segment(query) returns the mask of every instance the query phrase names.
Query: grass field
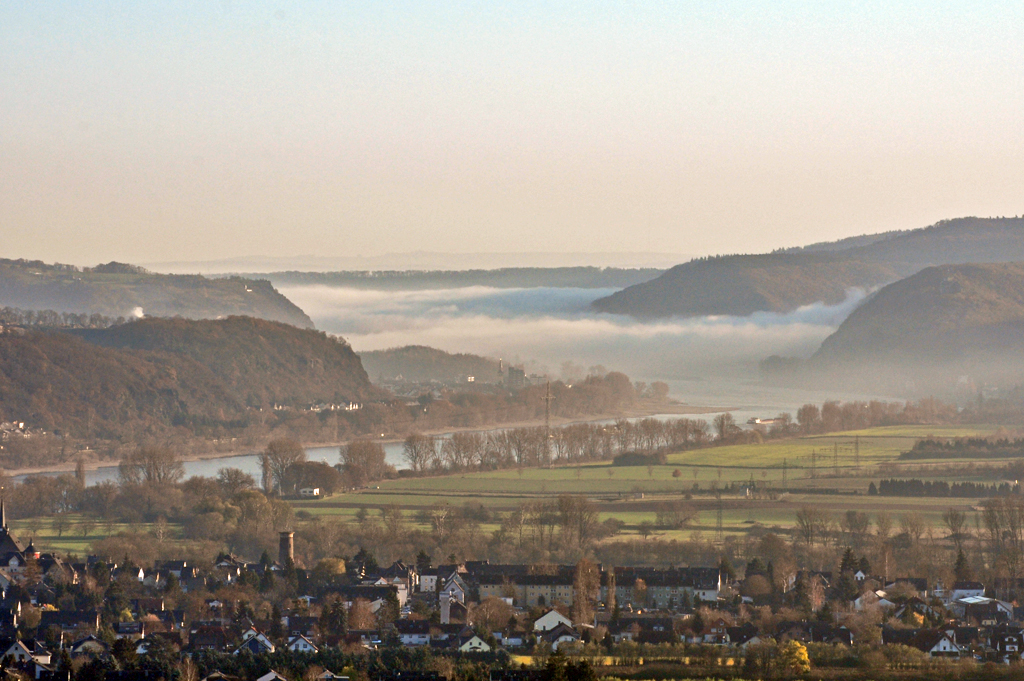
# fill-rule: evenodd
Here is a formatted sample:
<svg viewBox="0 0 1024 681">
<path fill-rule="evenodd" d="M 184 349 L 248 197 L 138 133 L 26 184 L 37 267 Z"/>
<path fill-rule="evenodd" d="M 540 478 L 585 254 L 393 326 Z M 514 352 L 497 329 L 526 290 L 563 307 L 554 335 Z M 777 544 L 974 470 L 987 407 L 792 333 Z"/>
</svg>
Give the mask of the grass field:
<svg viewBox="0 0 1024 681">
<path fill-rule="evenodd" d="M 970 472 L 949 470 L 957 462 L 918 460 L 906 463 L 897 461 L 900 453 L 911 448 L 917 439 L 926 436 L 951 437 L 993 434 L 998 426 L 959 427 L 901 426 L 805 437 L 754 444 L 708 448 L 669 455 L 667 466 L 616 467 L 607 462 L 543 469 L 504 470 L 384 481 L 372 488 L 319 500 L 294 502 L 296 509 L 316 516 L 350 518 L 362 508 L 375 513 L 382 505 L 397 504 L 411 514 L 444 503 L 459 506 L 476 502 L 494 511 L 508 511 L 523 503 L 551 500 L 561 494 L 584 494 L 597 503 L 602 520 L 613 517 L 625 522 L 624 533 L 635 533 L 641 522 L 655 520 L 658 503 L 687 496 L 700 513 L 698 521 L 688 530 L 656 533 L 661 536 L 684 538 L 693 532 L 715 531 L 718 504 L 709 489 L 752 481 L 762 493 L 748 499 L 744 493 L 723 494 L 723 531 L 746 532 L 753 526 L 791 528 L 797 511 L 804 506 L 821 507 L 838 514 L 853 510 L 868 512 L 919 513 L 930 525 L 940 526 L 942 512 L 953 506 L 969 510 L 979 502 L 975 499 L 878 497 L 866 495 L 869 483 L 883 477 L 915 477 L 950 480 L 996 481 L 989 467 L 1006 461 L 994 459 L 981 462 Z M 800 490 L 837 489 L 841 494 L 802 494 Z"/>
</svg>

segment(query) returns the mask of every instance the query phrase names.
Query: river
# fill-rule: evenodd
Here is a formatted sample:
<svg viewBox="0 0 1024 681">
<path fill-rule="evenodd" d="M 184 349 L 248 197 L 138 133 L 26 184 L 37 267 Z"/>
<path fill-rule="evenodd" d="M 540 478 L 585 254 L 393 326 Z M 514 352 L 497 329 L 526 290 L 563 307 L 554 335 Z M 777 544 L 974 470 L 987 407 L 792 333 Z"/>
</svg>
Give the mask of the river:
<svg viewBox="0 0 1024 681">
<path fill-rule="evenodd" d="M 829 399 L 848 400 L 895 399 L 861 394 L 813 391 L 802 389 L 777 388 L 765 386 L 755 381 L 716 378 L 712 379 L 686 379 L 669 381 L 671 397 L 687 405 L 698 407 L 712 405 L 729 407 L 737 423 L 743 425 L 751 417 L 772 417 L 784 411 L 794 415 L 801 405 L 810 402 L 819 404 Z M 261 473 L 256 454 L 249 454 L 188 461 L 184 463 L 185 477 L 197 476 L 215 477 L 221 468 L 238 468 L 259 480 Z M 119 479 L 116 464 L 86 471 L 86 485 L 90 486 Z M 339 446 L 307 447 L 308 460 L 323 461 L 332 465 L 339 462 Z M 389 442 L 384 444 L 387 462 L 400 469 L 408 467 L 403 455 L 403 445 L 399 442 Z M 683 418 L 688 416 L 679 414 L 656 414 L 653 418 L 666 419 Z M 689 416 L 711 421 L 719 412 Z M 481 433 L 505 430 L 506 426 L 480 430 Z M 13 480 L 20 483 L 28 475 L 16 475 Z M 612 423 L 611 418 L 595 423 Z M 58 475 L 61 473 L 46 473 L 42 475 Z M 450 437 L 449 433 L 438 437 Z"/>
</svg>

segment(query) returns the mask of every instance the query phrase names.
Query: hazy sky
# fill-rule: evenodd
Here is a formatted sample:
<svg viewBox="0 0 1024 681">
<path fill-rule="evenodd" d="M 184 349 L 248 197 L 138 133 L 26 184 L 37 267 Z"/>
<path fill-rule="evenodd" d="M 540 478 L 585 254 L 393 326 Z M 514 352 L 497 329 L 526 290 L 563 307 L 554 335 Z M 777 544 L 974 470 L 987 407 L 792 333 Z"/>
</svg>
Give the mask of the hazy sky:
<svg viewBox="0 0 1024 681">
<path fill-rule="evenodd" d="M 397 251 L 578 251 L 747 252 L 896 228 L 911 228 L 962 215 L 1013 215 L 1024 212 L 1024 2 L 1010 2 L 551 2 L 301 2 L 93 2 L 4 2 L 0 11 L 0 255 L 72 262 L 185 260 L 247 255 L 366 255 Z"/>
</svg>

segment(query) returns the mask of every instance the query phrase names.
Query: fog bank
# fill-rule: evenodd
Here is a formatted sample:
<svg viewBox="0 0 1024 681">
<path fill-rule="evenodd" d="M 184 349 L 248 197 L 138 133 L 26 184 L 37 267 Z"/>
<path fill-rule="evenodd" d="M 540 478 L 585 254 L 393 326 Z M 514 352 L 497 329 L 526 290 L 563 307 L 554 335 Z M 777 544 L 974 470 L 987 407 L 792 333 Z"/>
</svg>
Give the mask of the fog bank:
<svg viewBox="0 0 1024 681">
<path fill-rule="evenodd" d="M 772 354 L 808 357 L 865 297 L 865 291 L 851 290 L 842 304 L 830 306 L 815 303 L 785 314 L 759 313 L 746 317 L 716 316 L 641 322 L 627 317 L 589 312 L 589 304 L 614 290 L 553 288 L 499 289 L 484 287 L 424 291 L 384 292 L 317 286 L 281 288 L 281 292 L 309 314 L 320 329 L 345 337 L 358 352 L 413 344 L 426 345 L 452 352 L 467 352 L 514 361 L 535 361 L 535 369 L 546 367 L 555 370 L 566 360 L 589 366 L 600 364 L 635 376 L 671 378 L 717 374 L 741 374 L 756 370 L 757 362 Z"/>
</svg>

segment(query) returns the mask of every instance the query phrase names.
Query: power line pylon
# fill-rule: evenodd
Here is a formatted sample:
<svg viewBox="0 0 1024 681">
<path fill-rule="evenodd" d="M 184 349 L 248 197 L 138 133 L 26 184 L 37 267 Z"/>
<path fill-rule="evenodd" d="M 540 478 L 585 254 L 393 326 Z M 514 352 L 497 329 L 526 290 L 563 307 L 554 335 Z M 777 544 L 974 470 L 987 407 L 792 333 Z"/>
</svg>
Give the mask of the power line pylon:
<svg viewBox="0 0 1024 681">
<path fill-rule="evenodd" d="M 550 380 L 548 380 L 546 386 L 546 393 L 544 398 L 545 406 L 545 432 L 544 455 L 545 465 L 550 465 L 551 461 L 551 427 L 550 423 L 551 411 L 551 401 L 555 398 L 551 395 Z"/>
</svg>

